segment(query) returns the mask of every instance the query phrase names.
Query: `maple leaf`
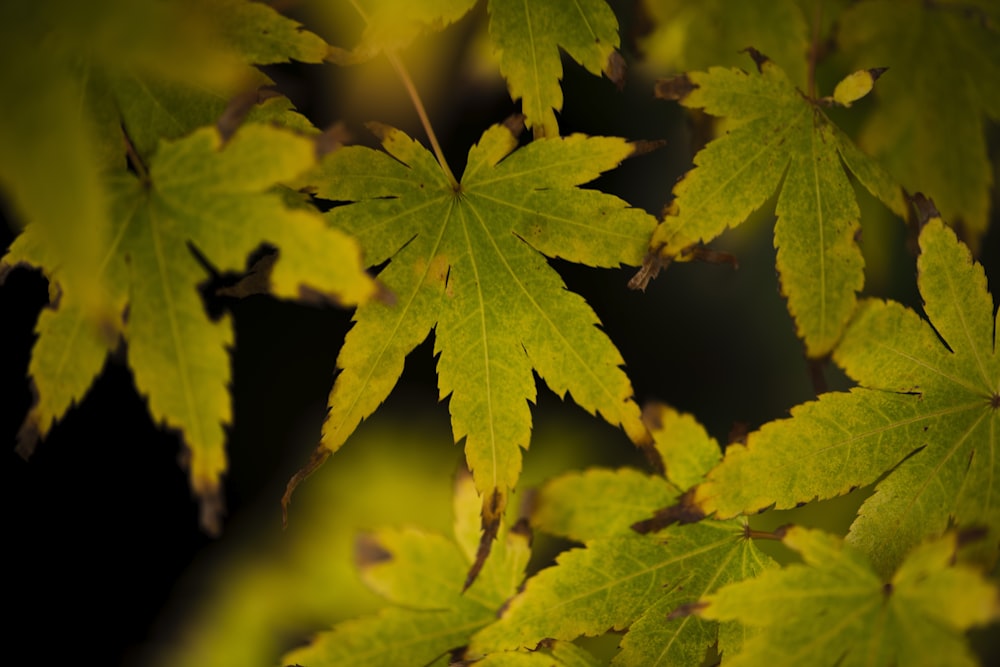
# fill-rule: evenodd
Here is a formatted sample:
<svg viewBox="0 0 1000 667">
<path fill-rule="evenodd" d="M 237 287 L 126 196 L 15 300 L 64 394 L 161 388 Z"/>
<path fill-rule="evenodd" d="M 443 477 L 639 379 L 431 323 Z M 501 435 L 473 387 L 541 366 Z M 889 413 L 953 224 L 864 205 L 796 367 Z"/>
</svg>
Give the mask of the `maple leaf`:
<svg viewBox="0 0 1000 667">
<path fill-rule="evenodd" d="M 739 51 L 751 45 L 770 56 L 788 75 L 795 85 L 806 87 L 806 56 L 809 45 L 809 30 L 801 8 L 795 0 L 745 0 L 735 3 L 724 0 L 706 0 L 697 4 L 679 0 L 644 0 L 643 4 L 655 28 L 639 40 L 639 45 L 644 54 L 645 68 L 651 71 L 689 71 L 716 66 L 739 67 L 746 61 Z"/>
<path fill-rule="evenodd" d="M 571 642 L 554 640 L 543 640 L 535 650 L 506 651 L 490 654 L 479 660 L 451 663 L 456 667 L 466 667 L 474 665 L 478 667 L 599 667 L 600 663 L 595 656 Z"/>
<path fill-rule="evenodd" d="M 119 324 L 128 347 L 128 359 L 138 390 L 148 398 L 150 412 L 157 421 L 179 430 L 190 453 L 190 482 L 202 502 L 202 524 L 217 532 L 221 502 L 219 479 L 226 466 L 223 425 L 230 420 L 228 347 L 232 345 L 232 327 L 227 315 L 213 322 L 206 313 L 196 284 L 205 271 L 188 246 L 193 245 L 220 271 L 242 271 L 249 254 L 264 242 L 278 247 L 280 255 L 270 276 L 273 294 L 297 299 L 305 289 L 344 304 L 357 304 L 375 294 L 375 283 L 363 270 L 358 246 L 340 231 L 328 229 L 318 213 L 305 209 L 288 209 L 271 189 L 278 182 L 295 177 L 316 163 L 314 141 L 268 125 L 247 125 L 224 146 L 216 128 L 204 128 L 177 142 L 163 142 L 149 167 L 148 183 L 126 173 L 110 180 L 112 228 L 99 265 L 101 283 L 107 286 L 106 300 L 122 315 Z M 117 345 L 117 335 L 94 328 L 76 294 L 70 289 L 40 315 L 29 369 L 38 397 L 21 430 L 21 452 L 29 451 L 73 403 L 82 399 L 111 349 Z M 32 224 L 15 240 L 2 262 L 5 270 L 22 262 L 48 272 L 54 260 L 44 229 Z"/>
<path fill-rule="evenodd" d="M 350 50 L 332 46 L 329 56 L 335 62 L 342 65 L 358 64 L 369 60 L 384 52 L 392 52 L 406 47 L 422 33 L 439 30 L 460 19 L 476 5 L 476 0 L 437 0 L 414 3 L 402 3 L 397 0 L 351 0 L 352 8 L 364 19 L 365 27 L 358 43 Z"/>
<path fill-rule="evenodd" d="M 600 76 L 602 72 L 619 86 L 623 85 L 625 62 L 616 49 L 620 46 L 617 17 L 604 0 L 489 0 L 491 41 L 498 53 L 501 73 L 507 80 L 511 98 L 522 100 L 522 111 L 527 117 L 526 124 L 533 129 L 536 137 L 560 135 L 554 111 L 562 110 L 563 97 L 559 82 L 562 76 L 562 66 L 559 51 L 560 46 L 590 73 Z"/>
<path fill-rule="evenodd" d="M 1000 600 L 997 589 L 975 569 L 955 563 L 957 539 L 953 532 L 913 550 L 886 583 L 873 569 L 863 553 L 834 536 L 819 531 L 790 526 L 783 537 L 784 544 L 800 554 L 804 562 L 764 572 L 755 579 L 733 583 L 708 596 L 696 607 L 698 616 L 724 621 L 738 620 L 754 631 L 740 652 L 724 656 L 725 664 L 734 667 L 754 665 L 900 665 L 960 665 L 972 667 L 979 664 L 962 636 L 964 630 L 1000 620 Z"/>
<path fill-rule="evenodd" d="M 612 664 L 629 665 L 700 664 L 707 648 L 718 641 L 732 651 L 739 634 L 686 616 L 668 620 L 666 615 L 728 582 L 750 577 L 771 566 L 771 560 L 757 549 L 744 519 L 686 524 L 674 523 L 655 535 L 636 533 L 629 527 L 637 517 L 647 517 L 663 494 L 678 498 L 682 491 L 667 479 L 626 470 L 616 472 L 594 470 L 555 479 L 542 489 L 533 518 L 541 529 L 585 541 L 585 548 L 560 553 L 554 565 L 529 579 L 523 592 L 509 602 L 500 620 L 473 636 L 468 653 L 472 657 L 486 652 L 532 646 L 545 637 L 568 640 L 584 635 L 601 635 L 609 629 L 628 631 Z M 693 419 L 661 405 L 645 411 L 657 446 L 668 472 L 675 463 L 681 478 L 700 477 L 721 456 L 719 447 Z M 607 504 L 591 501 L 573 510 L 575 500 L 589 494 L 593 498 L 611 500 Z M 706 463 L 699 472 L 690 462 L 699 459 Z"/>
<path fill-rule="evenodd" d="M 338 358 L 339 374 L 330 393 L 329 409 L 315 463 L 341 446 L 359 423 L 384 401 L 402 372 L 405 357 L 434 328 L 440 396 L 449 398 L 455 441 L 465 438 L 466 457 L 484 501 L 484 522 L 494 525 L 520 473 L 520 447 L 528 447 L 531 425 L 529 402 L 535 399 L 533 368 L 559 397 L 571 393 L 577 404 L 623 428 L 637 444 L 648 439 L 617 349 L 597 327 L 598 319 L 580 296 L 568 291 L 542 255 L 605 267 L 638 263 L 654 223 L 651 216 L 608 194 L 572 187 L 591 180 L 637 150 L 623 139 L 574 136 L 534 142 L 516 151 L 516 133 L 504 125 L 491 127 L 470 151 L 462 183 L 453 185 L 428 151 L 398 130 L 373 124 L 387 153 L 359 146 L 346 147 L 328 156 L 317 179 L 318 196 L 351 204 L 336 207 L 327 214 L 331 223 L 359 239 L 371 264 L 391 260 L 378 279 L 397 296 L 395 306 L 372 303 L 359 307 Z"/>
<path fill-rule="evenodd" d="M 1000 121 L 1000 90 L 991 82 L 1000 80 L 1000 44 L 995 21 L 991 26 L 985 16 L 989 3 L 980 11 L 964 4 L 936 3 L 915 12 L 912 3 L 883 0 L 858 3 L 842 14 L 838 42 L 856 63 L 891 67 L 892 75 L 879 84 L 875 104 L 861 129 L 857 142 L 868 152 L 878 158 L 909 191 L 932 194 L 945 219 L 964 230 L 964 239 L 975 251 L 989 224 L 990 196 L 994 175 L 984 136 L 987 117 Z"/>
<path fill-rule="evenodd" d="M 667 216 L 655 231 L 650 248 L 660 258 L 652 263 L 684 260 L 691 247 L 712 240 L 728 228 L 741 223 L 782 185 L 777 203 L 774 241 L 782 289 L 809 357 L 821 357 L 832 350 L 856 304 L 856 294 L 864 282 L 862 254 L 854 238 L 859 229 L 860 212 L 844 164 L 869 191 L 901 216 L 906 212 L 902 192 L 880 168 L 864 154 L 823 114 L 818 102 L 805 98 L 774 63 L 751 49 L 759 71 L 751 74 L 737 69 L 711 68 L 706 72 L 693 72 L 657 84 L 657 94 L 739 123 L 722 136 L 709 143 L 694 159 L 696 166 L 674 188 L 675 199 Z M 650 272 L 649 263 L 632 284 L 641 288 Z"/>
<path fill-rule="evenodd" d="M 878 480 L 875 494 L 864 503 L 847 539 L 867 552 L 879 572 L 891 572 L 911 547 L 955 524 L 961 526 L 986 525 L 993 531 L 984 560 L 996 562 L 1000 517 L 1000 441 L 1000 360 L 996 348 L 996 316 L 982 267 L 973 263 L 968 250 L 936 216 L 921 230 L 918 283 L 929 322 L 898 303 L 872 299 L 862 302 L 833 358 L 860 386 L 846 393 L 832 393 L 793 409 L 791 418 L 770 423 L 748 436 L 746 445 L 729 445 L 724 460 L 696 490 L 695 501 L 704 512 L 722 517 L 758 510 L 773 504 L 781 510 L 817 498 L 829 498 Z"/>
<path fill-rule="evenodd" d="M 331 631 L 318 635 L 310 645 L 286 655 L 283 664 L 332 665 L 341 666 L 427 664 L 464 645 L 475 631 L 493 621 L 499 609 L 521 583 L 530 554 L 530 532 L 525 522 L 519 522 L 509 529 L 501 529 L 497 546 L 476 581 L 465 591 L 462 581 L 477 555 L 479 501 L 474 482 L 467 474 L 458 476 L 454 499 L 455 525 L 453 539 L 414 528 L 383 530 L 360 538 L 356 552 L 362 578 L 369 587 L 392 603 L 375 615 L 339 623 Z"/>
</svg>

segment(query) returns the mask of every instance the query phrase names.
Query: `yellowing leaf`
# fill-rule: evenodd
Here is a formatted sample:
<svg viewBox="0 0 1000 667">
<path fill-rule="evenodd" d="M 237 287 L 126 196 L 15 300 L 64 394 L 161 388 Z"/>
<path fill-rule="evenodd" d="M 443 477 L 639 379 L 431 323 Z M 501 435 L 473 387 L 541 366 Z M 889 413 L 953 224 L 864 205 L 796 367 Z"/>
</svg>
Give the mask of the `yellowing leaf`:
<svg viewBox="0 0 1000 667">
<path fill-rule="evenodd" d="M 874 68 L 865 70 L 860 70 L 849 75 L 840 81 L 836 86 L 832 98 L 838 104 L 848 107 L 856 101 L 866 96 L 873 90 L 875 82 L 887 68 Z"/>
<path fill-rule="evenodd" d="M 729 445 L 723 462 L 696 491 L 696 501 L 704 511 L 724 517 L 768 507 L 788 508 L 815 498 L 830 498 L 885 476 L 851 528 L 849 540 L 864 550 L 881 573 L 891 572 L 910 548 L 956 524 L 960 526 L 987 526 L 993 531 L 982 559 L 995 562 L 1000 521 L 1000 440 L 1000 362 L 996 350 L 996 314 L 981 265 L 974 265 L 968 251 L 938 218 L 926 224 L 920 236 L 919 285 L 929 322 L 897 303 L 868 299 L 860 307 L 833 359 L 862 385 L 846 393 L 824 394 L 819 400 L 793 409 L 791 419 L 773 422 L 748 436 L 746 445 Z"/>
<path fill-rule="evenodd" d="M 990 26 L 982 13 L 962 3 L 940 3 L 918 7 L 908 1 L 874 0 L 856 4 L 842 15 L 838 39 L 844 51 L 861 67 L 884 66 L 891 68 L 891 74 L 880 80 L 875 95 L 878 101 L 860 132 L 859 145 L 878 158 L 909 192 L 921 191 L 933 197 L 945 219 L 963 230 L 965 239 L 975 251 L 987 229 L 994 176 L 984 136 L 987 117 L 1000 121 L 1000 88 L 993 83 L 1000 79 L 1000 40 L 995 23 Z"/>
<path fill-rule="evenodd" d="M 384 530 L 362 539 L 358 548 L 358 560 L 365 582 L 392 603 L 376 615 L 340 623 L 329 632 L 321 634 L 308 646 L 286 655 L 283 664 L 301 664 L 319 667 L 330 665 L 340 666 L 426 664 L 466 643 L 472 634 L 495 619 L 498 610 L 522 581 L 530 553 L 529 537 L 517 526 L 510 530 L 502 530 L 496 547 L 477 579 L 467 590 L 463 590 L 464 575 L 472 564 L 478 535 L 469 535 L 458 529 L 454 540 L 416 529 Z M 477 515 L 479 508 L 478 495 L 471 479 L 466 475 L 460 477 L 456 486 L 455 506 L 456 518 Z M 460 527 L 467 521 L 460 518 L 456 523 Z"/>
<path fill-rule="evenodd" d="M 449 397 L 454 437 L 465 440 L 465 452 L 488 514 L 496 515 L 520 474 L 520 448 L 528 445 L 531 427 L 529 404 L 535 397 L 534 369 L 559 397 L 569 393 L 580 406 L 625 429 L 635 443 L 647 436 L 618 352 L 597 326 L 597 318 L 580 296 L 566 290 L 559 276 L 546 263 L 542 254 L 598 266 L 639 263 L 654 222 L 649 215 L 601 192 L 573 188 L 627 158 L 635 148 L 621 139 L 576 136 L 535 142 L 514 152 L 518 140 L 506 126 L 495 126 L 471 149 L 461 185 L 452 185 L 429 152 L 399 131 L 376 126 L 388 154 L 362 147 L 348 147 L 331 154 L 324 164 L 318 195 L 332 200 L 358 202 L 334 208 L 328 215 L 332 224 L 359 238 L 371 264 L 391 260 L 378 277 L 396 296 L 395 306 L 373 303 L 360 307 L 338 358 L 340 373 L 331 392 L 321 449 L 336 451 L 364 418 L 371 414 L 388 395 L 402 371 L 405 356 L 435 328 L 440 397 Z"/>
<path fill-rule="evenodd" d="M 559 83 L 562 77 L 560 47 L 592 74 L 599 75 L 603 72 L 620 86 L 624 78 L 624 61 L 616 50 L 620 44 L 617 19 L 604 0 L 489 0 L 491 38 L 499 57 L 501 73 L 507 80 L 511 98 L 522 100 L 522 111 L 527 117 L 526 124 L 533 129 L 536 137 L 560 135 L 554 111 L 562 110 L 563 96 Z"/>
<path fill-rule="evenodd" d="M 639 44 L 645 56 L 647 69 L 661 73 L 688 71 L 716 66 L 739 67 L 746 62 L 740 51 L 751 46 L 768 55 L 786 72 L 793 83 L 805 89 L 807 54 L 809 46 L 809 28 L 799 4 L 794 0 L 743 0 L 739 2 L 724 0 L 705 0 L 695 3 L 684 0 L 644 0 L 643 4 L 654 26 L 652 32 L 641 39 Z"/>
<path fill-rule="evenodd" d="M 752 576 L 771 565 L 770 558 L 758 551 L 744 520 L 671 525 L 654 536 L 637 534 L 628 527 L 635 518 L 648 516 L 663 498 L 677 498 L 682 492 L 665 479 L 629 470 L 616 471 L 592 470 L 555 479 L 543 488 L 534 517 L 541 529 L 587 541 L 585 549 L 575 549 L 558 555 L 556 564 L 528 580 L 524 592 L 511 601 L 500 620 L 475 635 L 469 649 L 470 658 L 492 651 L 532 647 L 545 637 L 568 640 L 584 635 L 599 635 L 610 629 L 628 631 L 613 665 L 653 665 L 700 664 L 707 648 L 718 640 L 731 643 L 731 631 L 722 636 L 718 625 L 687 617 L 668 618 L 668 614 L 726 583 Z M 699 478 L 718 457 L 718 447 L 691 418 L 663 406 L 647 409 L 647 419 L 667 470 L 690 460 L 684 448 L 717 452 L 699 472 Z M 592 497 L 577 506 L 576 502 L 589 493 Z"/>
<path fill-rule="evenodd" d="M 375 283 L 364 273 L 357 246 L 340 232 L 328 229 L 316 212 L 287 209 L 278 194 L 266 192 L 278 182 L 293 178 L 314 164 L 315 149 L 313 141 L 276 128 L 248 125 L 224 147 L 215 128 L 206 128 L 181 141 L 162 144 L 150 167 L 148 184 L 124 173 L 113 185 L 113 226 L 99 266 L 102 282 L 108 286 L 107 300 L 123 315 L 121 324 L 128 347 L 128 359 L 138 390 L 147 397 L 154 419 L 180 431 L 190 453 L 191 484 L 202 501 L 204 526 L 218 530 L 221 476 L 226 466 L 223 425 L 230 420 L 228 347 L 233 344 L 229 317 L 210 321 L 196 287 L 204 270 L 189 249 L 192 244 L 220 271 L 243 271 L 248 255 L 264 242 L 278 247 L 280 255 L 271 275 L 272 291 L 279 296 L 297 298 L 305 287 L 344 304 L 356 304 L 374 295 Z M 39 398 L 29 414 L 21 435 L 44 437 L 55 420 L 84 395 L 116 339 L 113 331 L 102 336 L 86 319 L 84 308 L 70 291 L 39 318 L 38 339 L 29 367 Z M 28 263 L 48 271 L 51 257 L 37 227 L 32 225 L 16 240 L 3 260 L 4 264 Z"/>
<path fill-rule="evenodd" d="M 422 0 L 418 2 L 401 2 L 397 0 L 351 0 L 352 7 L 363 19 L 365 26 L 359 43 L 353 49 L 331 48 L 330 55 L 332 60 L 343 65 L 365 62 L 385 51 L 394 51 L 406 47 L 422 33 L 441 29 L 463 17 L 475 4 L 476 0 Z"/>
<path fill-rule="evenodd" d="M 782 289 L 809 357 L 821 357 L 832 350 L 856 304 L 856 292 L 864 285 L 863 259 L 854 237 L 859 228 L 859 211 L 845 165 L 871 193 L 900 215 L 905 213 L 901 190 L 828 119 L 815 102 L 805 98 L 777 66 L 758 53 L 752 52 L 760 71 L 750 74 L 741 70 L 714 68 L 658 84 L 659 95 L 679 99 L 683 105 L 736 121 L 735 128 L 710 143 L 695 156 L 696 167 L 675 186 L 673 209 L 654 233 L 650 248 L 664 260 L 683 259 L 691 246 L 713 240 L 727 228 L 741 223 L 780 187 L 774 240 Z"/>
<path fill-rule="evenodd" d="M 804 563 L 762 573 L 755 579 L 732 584 L 705 598 L 699 616 L 725 621 L 736 620 L 759 631 L 749 638 L 740 652 L 723 656 L 726 666 L 774 665 L 907 666 L 913 665 L 974 666 L 978 664 L 961 634 L 970 627 L 987 624 L 1000 618 L 998 590 L 973 569 L 955 564 L 956 539 L 954 534 L 916 548 L 887 582 L 879 577 L 861 552 L 823 532 L 791 527 L 782 540 L 802 556 Z"/>
</svg>

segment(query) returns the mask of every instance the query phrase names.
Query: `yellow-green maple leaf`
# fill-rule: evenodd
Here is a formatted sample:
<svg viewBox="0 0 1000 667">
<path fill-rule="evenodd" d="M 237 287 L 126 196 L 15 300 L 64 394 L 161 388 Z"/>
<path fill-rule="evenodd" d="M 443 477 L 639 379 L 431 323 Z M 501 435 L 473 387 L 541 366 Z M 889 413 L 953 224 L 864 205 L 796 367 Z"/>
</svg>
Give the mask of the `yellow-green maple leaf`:
<svg viewBox="0 0 1000 667">
<path fill-rule="evenodd" d="M 754 631 L 741 650 L 724 656 L 724 664 L 737 667 L 762 665 L 868 667 L 925 665 L 975 667 L 978 663 L 961 633 L 972 627 L 986 625 L 1000 618 L 1000 600 L 996 587 L 973 568 L 955 563 L 957 537 L 952 533 L 913 550 L 887 582 L 877 574 L 862 552 L 844 543 L 839 537 L 793 526 L 786 531 L 782 541 L 802 556 L 804 563 L 764 572 L 754 579 L 733 583 L 704 598 L 699 616 L 724 621 L 738 621 Z"/>
<path fill-rule="evenodd" d="M 751 73 L 735 69 L 712 68 L 705 72 L 693 72 L 658 84 L 658 94 L 678 100 L 684 105 L 735 121 L 727 133 L 706 145 L 695 157 L 695 167 L 674 188 L 675 199 L 668 215 L 654 232 L 651 248 L 662 260 L 683 259 L 692 246 L 712 240 L 729 227 L 740 224 L 779 189 L 774 236 L 781 286 L 809 356 L 820 357 L 831 352 L 856 304 L 856 293 L 864 285 L 863 258 L 855 239 L 861 217 L 845 167 L 870 191 L 900 216 L 906 212 L 900 188 L 824 115 L 817 102 L 806 98 L 774 63 L 752 50 L 759 71 Z"/>
<path fill-rule="evenodd" d="M 287 209 L 278 193 L 268 192 L 277 182 L 292 179 L 315 164 L 315 143 L 309 139 L 271 126 L 247 125 L 223 146 L 216 128 L 205 128 L 180 141 L 162 143 L 150 165 L 148 183 L 125 173 L 110 181 L 112 226 L 98 266 L 99 278 L 108 291 L 104 300 L 113 305 L 128 348 L 128 359 L 138 390 L 147 397 L 153 419 L 179 431 L 190 453 L 190 476 L 193 489 L 202 500 L 202 523 L 209 529 L 219 528 L 220 478 L 226 467 L 223 426 L 230 418 L 228 349 L 234 341 L 228 316 L 211 321 L 196 287 L 206 273 L 188 247 L 191 243 L 220 271 L 243 271 L 248 255 L 264 242 L 278 247 L 280 255 L 270 279 L 274 294 L 295 299 L 307 287 L 346 305 L 360 303 L 376 293 L 374 281 L 364 272 L 357 244 L 337 230 L 328 229 L 319 214 L 305 209 Z M 95 329 L 74 292 L 66 292 L 41 314 L 37 327 L 39 336 L 28 368 L 38 395 L 22 429 L 22 446 L 31 446 L 34 437 L 43 437 L 73 403 L 80 401 L 118 340 L 115 331 Z M 58 256 L 53 256 L 42 227 L 31 225 L 19 236 L 3 259 L 5 265 L 24 263 L 49 271 Z"/>
<path fill-rule="evenodd" d="M 628 630 L 612 665 L 677 665 L 700 664 L 708 647 L 717 642 L 727 650 L 735 650 L 741 639 L 735 629 L 692 617 L 667 615 L 729 582 L 751 577 L 773 565 L 771 559 L 756 548 L 744 519 L 671 525 L 655 535 L 638 535 L 631 527 L 635 519 L 648 517 L 664 497 L 679 498 L 683 489 L 670 482 L 698 480 L 721 457 L 718 445 L 692 417 L 658 405 L 645 412 L 666 470 L 678 470 L 670 480 L 628 469 L 613 471 L 597 469 L 556 478 L 543 487 L 532 519 L 541 530 L 585 541 L 586 548 L 560 553 L 555 564 L 529 579 L 521 593 L 507 605 L 500 620 L 474 635 L 467 655 L 473 658 L 487 652 L 533 646 L 546 637 L 568 640 L 613 630 Z"/>
<path fill-rule="evenodd" d="M 880 573 L 891 573 L 912 546 L 953 526 L 988 526 L 992 531 L 984 547 L 983 561 L 996 562 L 1000 519 L 1000 360 L 996 347 L 997 317 L 982 267 L 972 262 L 968 249 L 958 242 L 953 232 L 937 218 L 926 224 L 920 236 L 919 285 L 929 322 L 898 303 L 871 299 L 862 303 L 833 359 L 862 385 L 846 393 L 830 393 L 792 410 L 792 418 L 770 423 L 748 436 L 746 445 L 729 445 L 723 462 L 696 491 L 696 501 L 704 511 L 723 517 L 758 510 L 773 504 L 780 509 L 818 498 L 830 498 L 884 477 L 852 526 L 848 539 L 866 552 Z"/>
<path fill-rule="evenodd" d="M 857 4 L 842 15 L 838 39 L 844 51 L 861 67 L 891 67 L 891 74 L 880 81 L 875 94 L 878 101 L 861 129 L 858 143 L 885 164 L 886 168 L 911 192 L 919 191 L 932 196 L 946 220 L 964 230 L 964 239 L 975 251 L 987 229 L 994 182 L 994 169 L 984 137 L 988 117 L 1000 121 L 1000 33 L 995 18 L 992 25 L 983 12 L 963 3 L 921 3 L 904 0 L 871 0 Z"/>
<path fill-rule="evenodd" d="M 508 126 L 491 127 L 470 151 L 461 184 L 453 185 L 428 151 L 398 130 L 375 125 L 387 153 L 362 147 L 342 148 L 325 161 L 317 189 L 320 197 L 355 203 L 334 208 L 328 215 L 332 224 L 359 238 L 369 263 L 390 262 L 378 277 L 397 297 L 394 305 L 370 303 L 359 308 L 336 363 L 340 371 L 332 390 L 320 450 L 336 451 L 364 418 L 374 412 L 391 391 L 403 368 L 405 356 L 435 329 L 440 396 L 449 400 L 455 440 L 465 439 L 466 456 L 484 500 L 484 516 L 496 517 L 521 469 L 520 448 L 528 446 L 531 429 L 529 402 L 535 399 L 534 369 L 558 396 L 570 394 L 580 406 L 623 428 L 636 443 L 647 437 L 619 353 L 597 326 L 598 319 L 580 296 L 567 290 L 556 272 L 546 264 L 543 255 L 604 267 L 639 263 L 655 220 L 612 195 L 573 187 L 591 180 L 632 154 L 636 147 L 621 139 L 575 136 L 537 141 L 515 151 L 518 139 Z"/>
<path fill-rule="evenodd" d="M 446 537 L 415 528 L 382 530 L 360 539 L 356 551 L 363 581 L 392 604 L 375 615 L 338 623 L 331 631 L 318 635 L 310 645 L 287 655 L 282 664 L 301 664 L 315 667 L 336 666 L 426 665 L 465 644 L 471 635 L 494 620 L 498 611 L 521 583 L 530 554 L 530 533 L 522 523 L 500 533 L 499 544 L 473 584 L 467 590 L 463 589 L 463 581 L 477 554 L 479 502 L 475 484 L 467 474 L 458 478 L 455 495 L 455 527 L 453 537 Z"/>
<path fill-rule="evenodd" d="M 562 76 L 560 46 L 588 71 L 599 76 L 603 72 L 614 82 L 621 84 L 624 76 L 624 61 L 616 50 L 620 44 L 617 17 L 604 0 L 489 0 L 491 40 L 499 56 L 501 73 L 507 80 L 511 98 L 522 100 L 522 111 L 527 117 L 526 124 L 534 130 L 536 136 L 558 136 L 559 130 L 554 111 L 562 110 L 563 96 L 559 83 Z"/>
</svg>

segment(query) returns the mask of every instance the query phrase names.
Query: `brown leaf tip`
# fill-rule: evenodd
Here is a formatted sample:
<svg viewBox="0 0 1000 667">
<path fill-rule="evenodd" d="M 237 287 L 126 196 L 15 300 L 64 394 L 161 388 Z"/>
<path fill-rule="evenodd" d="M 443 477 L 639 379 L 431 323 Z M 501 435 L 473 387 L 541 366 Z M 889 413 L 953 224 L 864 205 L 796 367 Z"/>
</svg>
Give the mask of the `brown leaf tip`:
<svg viewBox="0 0 1000 667">
<path fill-rule="evenodd" d="M 620 92 L 624 87 L 627 68 L 626 61 L 618 51 L 614 50 L 610 54 L 603 71 L 610 81 L 614 83 Z"/>
<path fill-rule="evenodd" d="M 629 289 L 645 291 L 649 283 L 658 276 L 661 270 L 667 267 L 670 263 L 672 259 L 662 257 L 657 253 L 653 251 L 648 251 L 640 268 L 634 276 L 629 280 L 628 285 Z"/>
<path fill-rule="evenodd" d="M 698 614 L 702 610 L 708 606 L 708 602 L 698 601 L 697 601 L 681 605 L 672 611 L 667 616 L 667 620 L 672 620 Z"/>
<path fill-rule="evenodd" d="M 657 80 L 654 87 L 654 94 L 657 98 L 677 101 L 681 101 L 687 97 L 691 92 L 698 88 L 698 85 L 693 83 L 686 73 L 670 78 Z"/>
<path fill-rule="evenodd" d="M 680 497 L 676 504 L 656 511 L 652 517 L 632 524 L 631 529 L 641 534 L 647 534 L 661 530 L 675 523 L 682 524 L 696 523 L 707 517 L 704 511 L 694 503 L 694 489 L 690 489 Z"/>
<path fill-rule="evenodd" d="M 332 452 L 321 444 L 313 452 L 308 462 L 298 471 L 289 480 L 281 500 L 282 514 L 282 523 L 283 527 L 287 528 L 288 520 L 288 509 L 291 498 L 299 484 L 307 478 L 325 462 Z"/>
<path fill-rule="evenodd" d="M 666 145 L 666 140 L 640 140 L 629 143 L 632 148 L 632 152 L 629 157 L 640 156 L 658 150 Z"/>
<path fill-rule="evenodd" d="M 942 217 L 932 199 L 927 197 L 921 193 L 918 192 L 909 197 L 910 202 L 916 215 L 917 229 L 921 229 L 930 221 Z"/>
<path fill-rule="evenodd" d="M 873 83 L 879 79 L 881 75 L 885 73 L 889 68 L 887 67 L 878 67 L 874 68 L 871 68 L 866 71 L 871 75 Z"/>
<path fill-rule="evenodd" d="M 222 533 L 222 521 L 225 514 L 225 503 L 222 491 L 218 485 L 209 489 L 198 491 L 199 511 L 199 524 L 203 532 L 214 538 L 220 537 Z"/>
<path fill-rule="evenodd" d="M 500 489 L 495 489 L 484 501 L 482 511 L 482 532 L 475 559 L 470 568 L 463 587 L 463 592 L 469 588 L 475 581 L 483 567 L 491 551 L 493 543 L 497 536 L 507 499 Z"/>
<path fill-rule="evenodd" d="M 525 129 L 526 116 L 523 114 L 513 114 L 505 119 L 502 124 L 515 138 L 519 138 Z"/>
<path fill-rule="evenodd" d="M 355 541 L 353 553 L 355 564 L 360 568 L 368 567 L 392 560 L 393 555 L 381 545 L 376 537 L 370 534 L 360 534 Z"/>
<path fill-rule="evenodd" d="M 754 61 L 758 69 L 762 74 L 764 66 L 771 62 L 770 58 L 762 53 L 752 46 L 748 46 L 740 52 L 743 53 L 747 53 Z"/>
</svg>

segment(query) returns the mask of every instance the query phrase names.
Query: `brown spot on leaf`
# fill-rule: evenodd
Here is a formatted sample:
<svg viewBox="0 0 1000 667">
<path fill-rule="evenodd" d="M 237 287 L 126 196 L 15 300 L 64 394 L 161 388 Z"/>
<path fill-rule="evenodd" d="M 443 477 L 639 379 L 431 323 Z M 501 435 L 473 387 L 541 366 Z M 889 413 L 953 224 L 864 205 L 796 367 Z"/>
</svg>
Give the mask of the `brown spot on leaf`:
<svg viewBox="0 0 1000 667">
<path fill-rule="evenodd" d="M 697 84 L 693 83 L 685 73 L 671 78 L 660 79 L 655 82 L 654 89 L 654 95 L 658 98 L 677 101 L 681 101 L 687 97 L 692 91 L 698 88 Z"/>
<path fill-rule="evenodd" d="M 996 410 L 1000 408 L 1000 393 L 994 393 L 991 398 L 990 404 L 992 409 Z"/>
<path fill-rule="evenodd" d="M 284 493 L 281 500 L 282 512 L 282 521 L 283 527 L 287 527 L 288 519 L 288 509 L 292 495 L 299 484 L 307 478 L 325 462 L 332 452 L 323 445 L 319 445 L 313 452 L 308 462 L 289 479 Z"/>
<path fill-rule="evenodd" d="M 972 526 L 961 529 L 956 533 L 957 547 L 963 547 L 982 540 L 988 536 L 989 530 L 983 526 Z"/>
<path fill-rule="evenodd" d="M 734 270 L 739 268 L 739 263 L 737 258 L 734 254 L 722 251 L 712 250 L 704 246 L 698 245 L 686 249 L 685 254 L 695 260 L 711 264 L 729 264 Z"/>
<path fill-rule="evenodd" d="M 627 69 L 627 65 L 621 54 L 615 50 L 610 53 L 604 68 L 604 74 L 615 84 L 619 91 L 623 90 L 625 82 L 625 77 Z"/>
<path fill-rule="evenodd" d="M 879 79 L 882 74 L 886 72 L 890 68 L 886 67 L 878 67 L 874 68 L 871 68 L 866 71 L 871 75 L 873 83 Z"/>
</svg>

